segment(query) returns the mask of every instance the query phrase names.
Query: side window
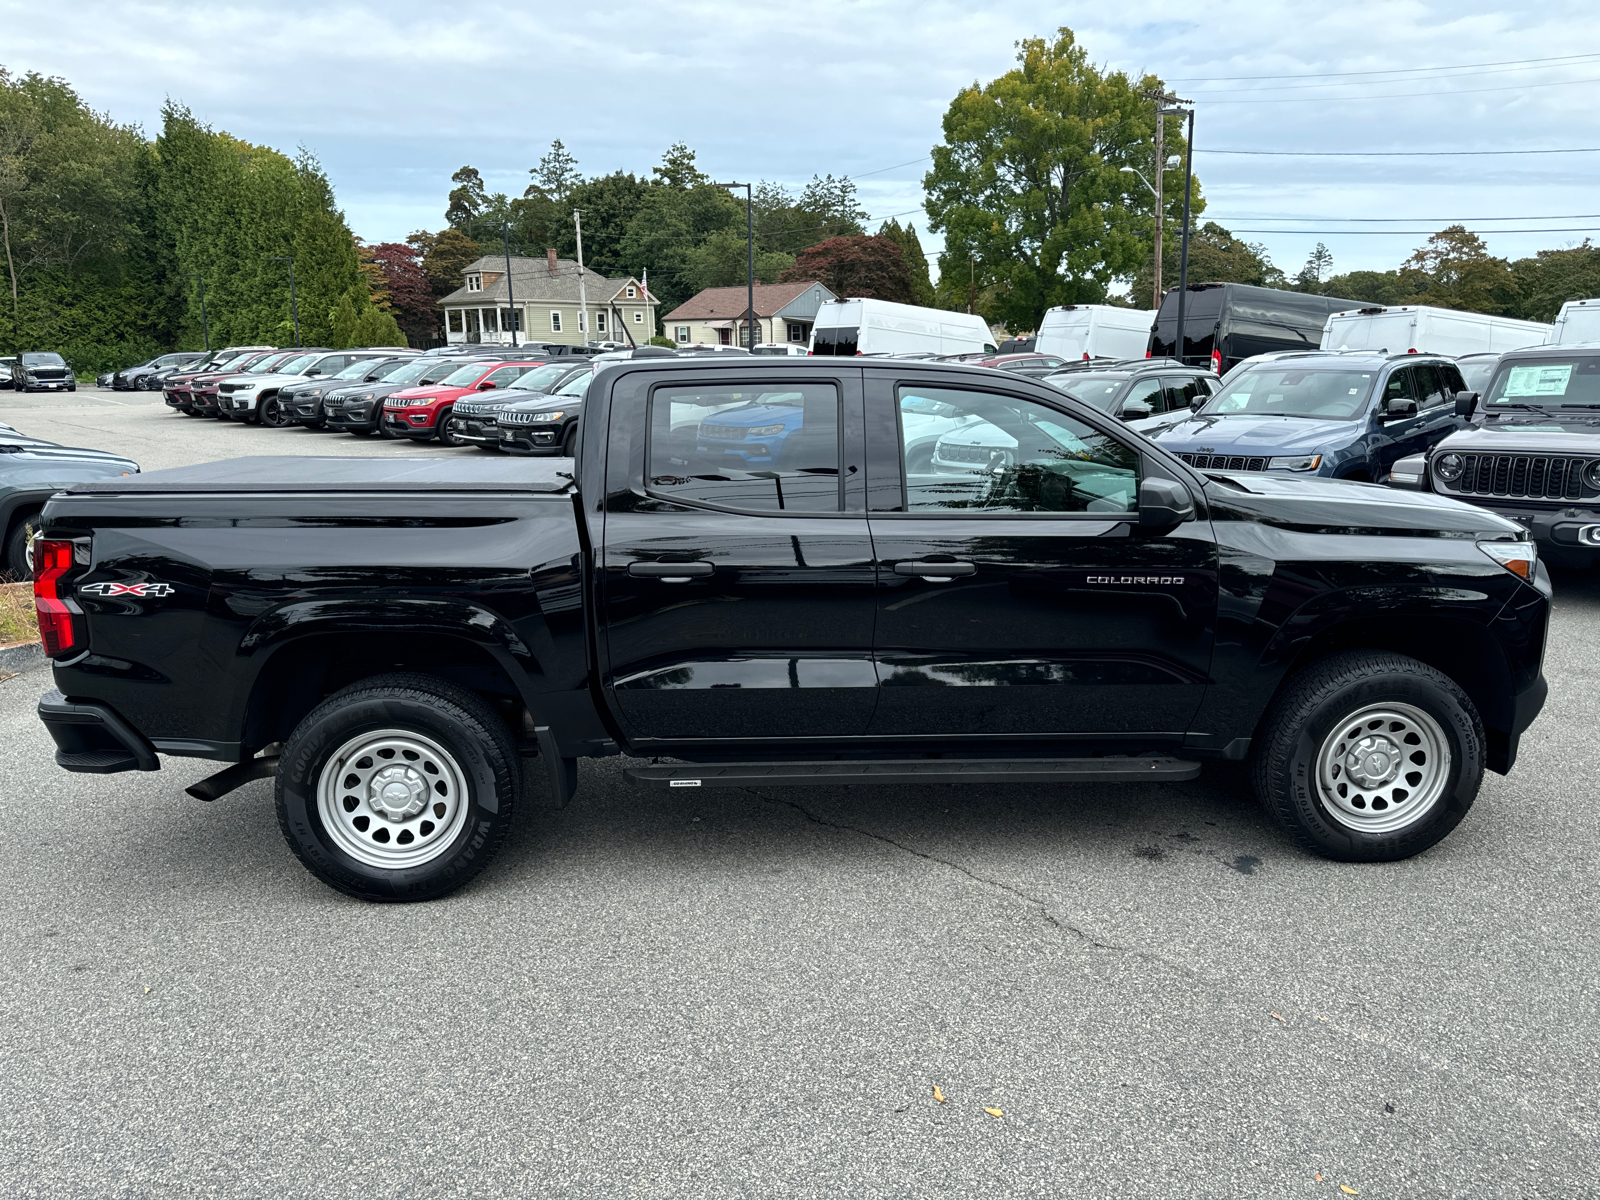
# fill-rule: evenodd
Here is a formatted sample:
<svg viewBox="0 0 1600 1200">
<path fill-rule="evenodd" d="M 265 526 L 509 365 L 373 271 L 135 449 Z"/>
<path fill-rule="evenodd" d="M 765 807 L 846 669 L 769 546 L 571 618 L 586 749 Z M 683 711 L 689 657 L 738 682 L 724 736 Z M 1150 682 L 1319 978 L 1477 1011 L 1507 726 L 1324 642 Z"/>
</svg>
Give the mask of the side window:
<svg viewBox="0 0 1600 1200">
<path fill-rule="evenodd" d="M 1448 401 L 1437 364 L 1420 364 L 1412 369 L 1416 376 L 1417 396 L 1419 407 L 1424 409 L 1442 406 Z"/>
<path fill-rule="evenodd" d="M 1152 414 L 1158 414 L 1164 411 L 1162 382 L 1156 377 L 1137 381 L 1132 385 L 1119 407 L 1119 412 L 1125 411 L 1129 403 L 1136 402 L 1148 405 Z"/>
<path fill-rule="evenodd" d="M 1447 398 L 1453 401 L 1456 392 L 1467 390 L 1468 386 L 1458 367 L 1453 364 L 1436 364 L 1436 368 L 1441 373 Z"/>
<path fill-rule="evenodd" d="M 1419 401 L 1413 380 L 1412 367 L 1406 366 L 1395 369 L 1385 384 L 1382 397 L 1382 405 L 1385 409 L 1392 400 L 1407 398 Z"/>
<path fill-rule="evenodd" d="M 832 384 L 800 384 L 775 387 L 747 386 L 734 382 L 730 389 L 660 388 L 651 396 L 646 488 L 664 498 L 758 512 L 840 512 L 839 394 Z"/>
<path fill-rule="evenodd" d="M 1205 398 L 1210 394 L 1204 382 L 1198 377 L 1177 377 L 1164 380 L 1168 411 L 1187 410 L 1196 398 Z"/>
<path fill-rule="evenodd" d="M 527 370 L 532 368 L 521 366 L 507 366 L 496 370 L 489 375 L 484 382 L 493 382 L 497 388 L 505 388 Z"/>
<path fill-rule="evenodd" d="M 949 389 L 902 386 L 899 390 L 903 466 L 905 470 L 907 512 L 1044 513 L 1126 513 L 1137 508 L 1138 456 L 1133 449 L 1081 422 L 1035 402 L 1002 395 Z"/>
</svg>

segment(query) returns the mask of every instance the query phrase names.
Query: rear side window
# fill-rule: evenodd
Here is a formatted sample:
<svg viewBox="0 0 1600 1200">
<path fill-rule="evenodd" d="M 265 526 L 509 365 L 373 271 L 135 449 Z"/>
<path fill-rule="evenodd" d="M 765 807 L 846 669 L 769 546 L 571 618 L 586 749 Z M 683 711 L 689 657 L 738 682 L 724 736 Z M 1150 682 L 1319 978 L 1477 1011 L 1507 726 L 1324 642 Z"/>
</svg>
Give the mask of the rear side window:
<svg viewBox="0 0 1600 1200">
<path fill-rule="evenodd" d="M 1165 380 L 1168 411 L 1175 411 L 1189 408 L 1194 400 L 1198 398 L 1203 399 L 1209 395 L 1209 389 L 1200 377 L 1178 377 Z"/>
<path fill-rule="evenodd" d="M 1457 366 L 1453 364 L 1436 364 L 1436 368 L 1441 374 L 1447 396 L 1452 399 L 1456 392 L 1467 390 L 1468 386 Z"/>
<path fill-rule="evenodd" d="M 857 327 L 814 328 L 813 353 L 819 355 L 853 356 L 857 353 L 859 336 Z"/>
<path fill-rule="evenodd" d="M 760 387 L 735 384 L 729 389 L 659 388 L 650 399 L 646 481 L 648 490 L 664 498 L 754 512 L 831 513 L 841 511 L 840 476 L 840 397 L 832 384 L 803 384 Z"/>
<path fill-rule="evenodd" d="M 1440 373 L 1439 367 L 1434 364 L 1420 364 L 1415 367 L 1417 398 L 1420 408 L 1429 408 L 1442 406 L 1449 401 Z"/>
</svg>

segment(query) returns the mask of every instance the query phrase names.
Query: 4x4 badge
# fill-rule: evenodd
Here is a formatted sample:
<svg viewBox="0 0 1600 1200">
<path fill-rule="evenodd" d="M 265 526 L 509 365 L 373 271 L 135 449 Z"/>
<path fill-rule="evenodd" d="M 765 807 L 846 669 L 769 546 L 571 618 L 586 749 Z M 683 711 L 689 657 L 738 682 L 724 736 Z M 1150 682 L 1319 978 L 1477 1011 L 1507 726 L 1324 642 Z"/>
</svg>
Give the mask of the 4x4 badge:
<svg viewBox="0 0 1600 1200">
<path fill-rule="evenodd" d="M 85 593 L 107 597 L 120 596 L 151 597 L 164 597 L 172 594 L 174 589 L 171 585 L 163 582 L 129 583 L 111 582 L 107 581 L 85 585 L 78 589 L 81 593 Z"/>
</svg>

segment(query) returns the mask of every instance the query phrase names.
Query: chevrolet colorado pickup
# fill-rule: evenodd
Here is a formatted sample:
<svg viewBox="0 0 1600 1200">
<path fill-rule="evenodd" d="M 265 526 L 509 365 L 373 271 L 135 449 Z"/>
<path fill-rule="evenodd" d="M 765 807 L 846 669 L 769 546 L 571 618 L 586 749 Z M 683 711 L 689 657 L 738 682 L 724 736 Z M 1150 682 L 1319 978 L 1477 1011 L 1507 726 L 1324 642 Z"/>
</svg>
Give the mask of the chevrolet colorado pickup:
<svg viewBox="0 0 1600 1200">
<path fill-rule="evenodd" d="M 646 787 L 1186 780 L 1208 759 L 1247 763 L 1263 805 L 1304 849 L 1349 862 L 1400 860 L 1437 842 L 1465 817 L 1486 769 L 1506 773 L 1547 692 L 1541 666 L 1550 582 L 1525 531 L 1497 514 L 1444 498 L 1346 482 L 1197 469 L 1056 388 L 1012 373 L 918 361 L 729 356 L 619 361 L 594 376 L 572 460 L 254 458 L 79 484 L 48 502 L 36 547 L 36 604 L 56 686 L 38 706 L 68 771 L 160 770 L 164 754 L 232 764 L 188 789 L 203 800 L 271 774 L 281 828 L 294 854 L 327 885 L 367 900 L 416 901 L 446 894 L 479 872 L 507 835 L 525 764 L 545 774 L 552 804 L 571 799 L 580 757 L 632 754 L 628 777 Z M 928 411 L 983 435 L 984 459 L 941 467 L 905 451 Z"/>
</svg>

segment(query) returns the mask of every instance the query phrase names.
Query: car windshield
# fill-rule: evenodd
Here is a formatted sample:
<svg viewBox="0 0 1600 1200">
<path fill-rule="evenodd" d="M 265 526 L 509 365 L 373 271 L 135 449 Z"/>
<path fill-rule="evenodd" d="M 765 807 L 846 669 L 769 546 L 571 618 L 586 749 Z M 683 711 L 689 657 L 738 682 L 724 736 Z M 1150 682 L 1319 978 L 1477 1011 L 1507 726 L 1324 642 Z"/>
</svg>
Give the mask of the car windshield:
<svg viewBox="0 0 1600 1200">
<path fill-rule="evenodd" d="M 47 352 L 21 354 L 22 365 L 30 367 L 65 367 L 65 360 L 58 354 Z"/>
<path fill-rule="evenodd" d="M 1127 382 L 1128 375 L 1087 375 L 1073 374 L 1048 378 L 1049 382 L 1060 388 L 1072 397 L 1108 413 L 1116 396 Z"/>
<path fill-rule="evenodd" d="M 488 369 L 485 363 L 478 362 L 457 368 L 438 382 L 447 386 L 467 386 L 476 382 L 486 374 Z"/>
<path fill-rule="evenodd" d="M 281 354 L 269 354 L 263 356 L 245 369 L 244 373 L 266 373 L 293 356 Z"/>
<path fill-rule="evenodd" d="M 1226 386 L 1199 411 L 1202 416 L 1235 415 L 1259 415 L 1322 419 L 1352 419 L 1364 411 L 1374 378 L 1371 372 L 1265 365 L 1245 373 Z"/>
<path fill-rule="evenodd" d="M 1487 394 L 1488 405 L 1509 408 L 1523 406 L 1600 408 L 1600 356 L 1564 357 L 1501 363 Z"/>
<path fill-rule="evenodd" d="M 279 373 L 290 374 L 297 374 L 321 356 L 317 354 L 302 354 L 282 362 L 276 369 Z"/>
<path fill-rule="evenodd" d="M 1458 361 L 1458 366 L 1466 386 L 1466 390 L 1483 392 L 1498 362 L 1494 357 L 1486 360 L 1469 362 Z"/>
<path fill-rule="evenodd" d="M 408 384 L 420 381 L 431 372 L 451 369 L 451 365 L 436 359 L 425 359 L 404 361 L 388 374 L 384 376 L 386 382 L 402 384 Z"/>
<path fill-rule="evenodd" d="M 583 397 L 594 377 L 594 372 L 590 371 L 576 376 L 563 385 L 553 394 L 561 396 Z"/>
<path fill-rule="evenodd" d="M 530 370 L 519 377 L 516 382 L 516 387 L 521 390 L 528 390 L 542 392 L 547 391 L 573 369 L 568 365 L 551 364 Z"/>
<path fill-rule="evenodd" d="M 354 379 L 361 379 L 371 370 L 374 364 L 374 359 L 362 359 L 350 364 L 330 378 L 343 380 Z"/>
</svg>

